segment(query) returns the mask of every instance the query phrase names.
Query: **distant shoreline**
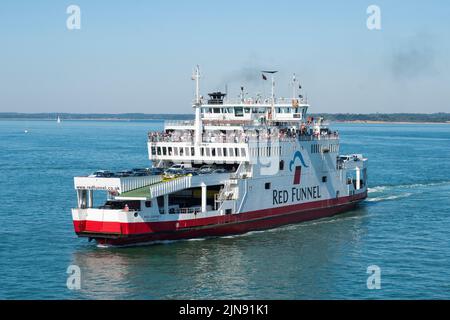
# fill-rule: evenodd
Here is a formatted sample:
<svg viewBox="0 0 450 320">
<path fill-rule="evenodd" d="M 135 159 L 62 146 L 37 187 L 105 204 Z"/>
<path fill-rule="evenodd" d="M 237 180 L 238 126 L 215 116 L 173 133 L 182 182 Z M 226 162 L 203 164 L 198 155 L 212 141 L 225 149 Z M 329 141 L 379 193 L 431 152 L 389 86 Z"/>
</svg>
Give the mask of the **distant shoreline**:
<svg viewBox="0 0 450 320">
<path fill-rule="evenodd" d="M 346 121 L 342 120 L 342 121 L 337 120 L 333 120 L 332 122 L 339 123 L 343 123 L 364 124 L 450 124 L 450 121 L 437 122 L 417 121 L 384 121 L 364 120 L 360 120 Z"/>
<path fill-rule="evenodd" d="M 62 121 L 166 121 L 177 121 L 194 120 L 193 114 L 151 114 L 135 113 L 113 114 L 87 114 L 65 113 L 28 113 L 0 112 L 0 120 L 27 121 L 55 121 L 59 116 Z M 428 114 L 408 113 L 391 113 L 383 114 L 379 113 L 373 114 L 344 114 L 316 113 L 308 115 L 315 118 L 322 117 L 326 120 L 331 122 L 338 123 L 371 124 L 450 124 L 450 113 L 432 113 Z"/>
<path fill-rule="evenodd" d="M 416 124 L 430 125 L 435 124 L 443 124 L 450 125 L 450 121 L 441 122 L 419 121 L 384 121 L 362 120 L 333 120 L 325 119 L 328 121 L 334 123 L 360 124 L 397 124 L 401 125 L 403 124 L 407 125 Z M 143 121 L 164 121 L 169 120 L 162 118 L 142 119 L 124 118 L 79 118 L 75 119 L 61 119 L 61 122 L 68 121 L 113 121 L 120 122 Z M 4 118 L 0 117 L 0 121 L 56 121 L 57 120 L 50 118 Z"/>
</svg>

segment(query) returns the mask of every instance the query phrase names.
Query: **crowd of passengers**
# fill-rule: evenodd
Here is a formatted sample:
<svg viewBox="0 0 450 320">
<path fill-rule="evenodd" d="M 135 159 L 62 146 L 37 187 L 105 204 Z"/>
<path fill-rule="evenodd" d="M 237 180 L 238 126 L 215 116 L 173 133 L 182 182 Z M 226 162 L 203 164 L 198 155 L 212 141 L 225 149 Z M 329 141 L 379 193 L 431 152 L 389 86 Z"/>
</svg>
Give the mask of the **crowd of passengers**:
<svg viewBox="0 0 450 320">
<path fill-rule="evenodd" d="M 252 140 L 291 140 L 300 139 L 303 137 L 312 137 L 325 136 L 338 137 L 338 132 L 333 130 L 333 132 L 326 128 L 315 130 L 306 124 L 302 124 L 300 129 L 291 128 L 281 129 L 274 129 L 270 128 L 257 130 L 237 131 L 229 131 L 225 133 L 225 131 L 208 131 L 203 134 L 202 138 L 202 142 L 215 143 L 247 143 Z M 149 141 L 154 142 L 194 142 L 194 133 L 190 130 L 174 130 L 176 131 L 160 132 L 149 132 Z"/>
</svg>

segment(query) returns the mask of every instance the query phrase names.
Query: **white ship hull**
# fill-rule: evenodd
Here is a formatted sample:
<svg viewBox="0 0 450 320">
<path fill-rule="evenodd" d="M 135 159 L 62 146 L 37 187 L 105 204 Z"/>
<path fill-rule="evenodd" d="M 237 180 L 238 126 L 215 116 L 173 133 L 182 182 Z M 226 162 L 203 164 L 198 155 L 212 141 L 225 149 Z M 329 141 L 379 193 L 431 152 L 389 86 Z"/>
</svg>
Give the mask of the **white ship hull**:
<svg viewBox="0 0 450 320">
<path fill-rule="evenodd" d="M 104 244 L 121 245 L 152 241 L 180 239 L 236 234 L 331 216 L 351 209 L 367 197 L 367 160 L 361 155 L 340 156 L 339 151 L 339 134 L 328 129 L 321 120 L 306 119 L 306 112 L 309 106 L 302 100 L 294 99 L 277 103 L 272 95 L 272 103 L 244 100 L 234 103 L 222 101 L 225 94 L 214 92 L 206 105 L 202 102 L 197 88 L 197 98 L 194 106 L 196 113 L 195 121 L 167 122 L 163 132 L 149 134 L 148 148 L 149 158 L 155 166 L 149 175 L 124 176 L 123 172 L 116 176 L 103 170 L 93 177 L 76 177 L 75 182 L 78 198 L 78 207 L 72 210 L 75 232 L 80 236 L 90 238 Z M 103 207 L 94 207 L 93 190 L 107 190 L 108 200 Z M 157 174 L 153 174 L 156 169 L 162 171 Z"/>
</svg>

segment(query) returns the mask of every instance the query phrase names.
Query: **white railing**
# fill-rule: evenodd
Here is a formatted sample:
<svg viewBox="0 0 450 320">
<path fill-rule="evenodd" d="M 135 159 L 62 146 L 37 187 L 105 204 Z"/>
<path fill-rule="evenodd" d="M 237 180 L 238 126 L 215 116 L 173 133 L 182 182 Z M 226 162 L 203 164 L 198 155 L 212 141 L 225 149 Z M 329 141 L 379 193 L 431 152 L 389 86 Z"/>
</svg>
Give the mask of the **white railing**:
<svg viewBox="0 0 450 320">
<path fill-rule="evenodd" d="M 247 97 L 242 100 L 241 98 L 225 98 L 222 104 L 208 104 L 209 99 L 205 98 L 201 100 L 201 107 L 219 107 L 222 105 L 228 106 L 233 105 L 237 106 L 248 105 L 266 107 L 270 107 L 272 104 L 272 99 L 264 97 Z M 275 107 L 278 105 L 283 106 L 291 106 L 293 105 L 293 100 L 297 100 L 294 103 L 297 103 L 301 107 L 309 105 L 306 98 L 298 99 L 294 99 L 291 97 L 279 97 L 274 99 Z M 195 104 L 195 101 L 192 102 Z"/>
<path fill-rule="evenodd" d="M 162 181 L 162 176 L 158 175 L 154 175 L 152 176 L 126 177 L 74 177 L 74 183 L 75 189 L 80 190 L 102 190 L 112 192 L 116 192 L 121 193 L 133 190 L 153 184 Z"/>
<path fill-rule="evenodd" d="M 192 126 L 196 123 L 195 122 L 194 120 L 166 120 L 164 123 L 165 127 L 170 126 Z"/>
<path fill-rule="evenodd" d="M 168 181 L 157 183 L 159 184 L 151 185 L 149 188 L 150 193 L 150 197 L 152 198 L 171 193 L 181 190 L 186 189 L 191 187 L 191 182 L 192 176 L 185 176 L 183 177 L 175 178 L 175 179 Z"/>
<path fill-rule="evenodd" d="M 150 185 L 157 183 L 162 181 L 162 176 L 160 175 L 154 175 L 154 176 L 132 177 L 126 177 L 120 178 L 121 192 L 125 192 L 141 188 Z"/>
<path fill-rule="evenodd" d="M 246 163 L 245 162 L 241 162 L 236 171 L 230 174 L 230 179 L 241 179 L 244 174 L 248 176 L 247 177 L 249 176 L 248 167 Z"/>
</svg>

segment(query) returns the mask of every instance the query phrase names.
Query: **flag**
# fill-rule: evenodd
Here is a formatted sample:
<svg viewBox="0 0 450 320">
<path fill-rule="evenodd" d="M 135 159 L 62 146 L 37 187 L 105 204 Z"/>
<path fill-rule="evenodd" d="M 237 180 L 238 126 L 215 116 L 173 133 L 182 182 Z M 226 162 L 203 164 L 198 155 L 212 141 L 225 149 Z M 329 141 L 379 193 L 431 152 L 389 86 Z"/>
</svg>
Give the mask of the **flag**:
<svg viewBox="0 0 450 320">
<path fill-rule="evenodd" d="M 267 78 L 263 73 L 262 76 L 263 80 L 267 80 Z"/>
</svg>

